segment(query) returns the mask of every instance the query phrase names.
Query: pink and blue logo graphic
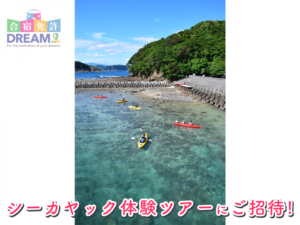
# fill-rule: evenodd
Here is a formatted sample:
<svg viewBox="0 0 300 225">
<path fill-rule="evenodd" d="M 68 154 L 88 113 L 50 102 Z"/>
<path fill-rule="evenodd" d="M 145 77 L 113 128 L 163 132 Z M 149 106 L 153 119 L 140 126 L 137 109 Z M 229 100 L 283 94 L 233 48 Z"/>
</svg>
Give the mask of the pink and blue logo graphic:
<svg viewBox="0 0 300 225">
<path fill-rule="evenodd" d="M 58 39 L 58 33 L 61 32 L 61 21 L 62 20 L 58 19 L 47 21 L 42 20 L 40 11 L 36 9 L 30 9 L 26 14 L 26 20 L 19 21 L 17 20 L 7 19 L 7 30 L 10 34 L 7 34 L 7 43 L 31 43 L 35 42 L 40 43 L 50 43 L 50 38 L 50 34 L 42 34 L 45 33 L 52 33 L 53 40 L 51 43 L 61 43 Z M 12 33 L 22 33 L 20 34 L 11 34 Z M 38 38 L 38 34 L 34 33 L 39 33 L 40 38 Z M 24 34 L 28 32 L 30 34 Z M 34 35 L 30 35 L 31 32 Z"/>
<path fill-rule="evenodd" d="M 33 9 L 31 11 L 30 9 L 27 13 L 27 20 L 34 19 L 34 18 L 40 20 L 41 20 L 41 12 L 38 11 L 40 10 Z"/>
</svg>

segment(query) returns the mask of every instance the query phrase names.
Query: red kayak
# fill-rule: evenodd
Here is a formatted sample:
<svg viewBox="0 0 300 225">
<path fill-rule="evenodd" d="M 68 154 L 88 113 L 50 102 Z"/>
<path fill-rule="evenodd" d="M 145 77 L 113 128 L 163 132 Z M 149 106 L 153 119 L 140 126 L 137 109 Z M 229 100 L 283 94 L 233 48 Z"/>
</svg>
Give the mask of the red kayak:
<svg viewBox="0 0 300 225">
<path fill-rule="evenodd" d="M 173 124 L 180 126 L 188 127 L 193 128 L 201 128 L 201 126 L 186 124 L 173 122 Z"/>
<path fill-rule="evenodd" d="M 94 98 L 108 98 L 105 96 L 94 96 Z"/>
</svg>

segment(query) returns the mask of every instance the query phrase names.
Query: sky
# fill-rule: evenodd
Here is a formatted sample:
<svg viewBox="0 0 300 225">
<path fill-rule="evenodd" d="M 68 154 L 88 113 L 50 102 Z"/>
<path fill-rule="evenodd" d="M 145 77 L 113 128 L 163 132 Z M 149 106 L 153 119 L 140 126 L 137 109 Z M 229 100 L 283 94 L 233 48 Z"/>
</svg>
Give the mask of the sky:
<svg viewBox="0 0 300 225">
<path fill-rule="evenodd" d="M 201 21 L 212 20 L 225 20 L 225 0 L 180 0 L 182 1 L 174 0 L 125 0 L 114 1 L 88 0 L 75 0 L 75 60 L 87 63 L 96 63 L 110 65 L 114 65 L 118 64 L 125 65 L 134 54 L 147 43 L 167 37 L 172 34 L 190 28 Z"/>
</svg>

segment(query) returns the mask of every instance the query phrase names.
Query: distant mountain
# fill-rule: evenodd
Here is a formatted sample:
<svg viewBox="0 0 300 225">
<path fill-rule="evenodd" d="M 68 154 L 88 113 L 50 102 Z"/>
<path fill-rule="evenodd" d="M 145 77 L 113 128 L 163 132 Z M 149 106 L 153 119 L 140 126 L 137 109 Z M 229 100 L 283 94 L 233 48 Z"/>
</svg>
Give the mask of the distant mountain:
<svg viewBox="0 0 300 225">
<path fill-rule="evenodd" d="M 101 70 L 128 70 L 128 67 L 130 66 L 124 65 L 111 65 L 107 66 L 109 65 L 105 66 L 101 65 L 96 65 L 95 67 Z"/>
</svg>

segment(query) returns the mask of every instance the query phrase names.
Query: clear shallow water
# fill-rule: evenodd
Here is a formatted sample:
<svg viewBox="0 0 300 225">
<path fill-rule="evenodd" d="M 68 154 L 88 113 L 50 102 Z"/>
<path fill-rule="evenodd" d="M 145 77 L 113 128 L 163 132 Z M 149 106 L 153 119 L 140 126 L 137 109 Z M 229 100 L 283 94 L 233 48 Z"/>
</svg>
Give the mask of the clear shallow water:
<svg viewBox="0 0 300 225">
<path fill-rule="evenodd" d="M 199 103 L 169 103 L 143 102 L 143 96 L 126 94 L 125 97 L 129 102 L 121 104 L 114 103 L 120 99 L 119 93 L 98 92 L 109 97 L 105 99 L 96 99 L 92 97 L 98 93 L 84 93 L 75 94 L 75 199 L 80 202 L 81 207 L 76 213 L 75 224 L 123 224 L 159 224 L 163 225 L 168 224 L 174 225 L 179 224 L 225 224 L 225 218 L 217 217 L 214 210 L 201 212 L 197 211 L 197 205 L 204 204 L 212 204 L 215 209 L 217 204 L 225 204 L 225 112 L 206 104 Z M 153 198 L 158 204 L 167 201 L 175 201 L 175 209 L 166 217 L 160 216 L 160 207 L 158 207 L 158 217 L 144 218 L 136 214 L 133 218 L 122 218 L 119 206 L 124 198 L 132 198 L 136 203 L 142 198 Z M 180 200 L 190 200 L 194 201 L 194 206 L 183 219 L 177 215 L 181 208 L 177 205 Z M 194 124 L 201 125 L 202 129 L 196 129 L 173 126 L 172 121 L 184 119 L 192 119 Z M 101 216 L 102 208 L 109 199 L 117 202 L 118 206 L 110 216 L 105 218 Z M 143 132 L 147 131 L 152 142 L 148 142 L 144 148 L 138 150 L 137 143 Z M 84 207 L 89 204 L 97 204 L 97 212 L 90 218 L 86 217 Z M 138 104 L 143 110 L 137 111 L 128 109 L 128 105 Z M 137 140 L 130 140 L 133 136 Z"/>
<path fill-rule="evenodd" d="M 75 73 L 75 79 L 89 79 L 87 78 L 94 79 L 100 79 L 112 77 L 124 76 L 128 76 L 129 74 L 129 72 L 127 71 L 118 71 L 116 72 L 89 72 L 79 73 Z"/>
</svg>

